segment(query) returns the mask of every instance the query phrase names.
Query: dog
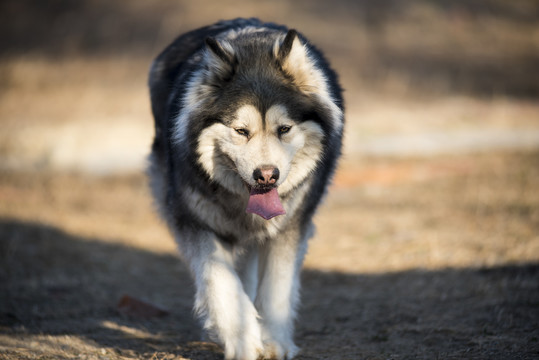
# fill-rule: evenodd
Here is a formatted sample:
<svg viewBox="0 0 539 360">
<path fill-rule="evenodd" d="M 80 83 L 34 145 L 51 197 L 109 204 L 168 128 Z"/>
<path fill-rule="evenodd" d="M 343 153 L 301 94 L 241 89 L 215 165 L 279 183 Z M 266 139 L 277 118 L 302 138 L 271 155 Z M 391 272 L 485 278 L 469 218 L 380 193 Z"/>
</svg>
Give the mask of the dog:
<svg viewBox="0 0 539 360">
<path fill-rule="evenodd" d="M 312 218 L 328 187 L 340 156 L 344 121 L 342 91 L 336 75 L 321 52 L 296 30 L 254 19 L 234 19 L 197 29 L 180 36 L 158 55 L 150 68 L 149 83 L 152 110 L 155 122 L 155 136 L 150 156 L 149 175 L 151 188 L 160 212 L 176 240 L 182 257 L 191 271 L 196 289 L 194 310 L 208 336 L 223 347 L 225 359 L 293 358 L 299 350 L 293 342 L 294 322 L 299 298 L 300 280 L 299 275 L 309 239 L 314 233 Z"/>
</svg>

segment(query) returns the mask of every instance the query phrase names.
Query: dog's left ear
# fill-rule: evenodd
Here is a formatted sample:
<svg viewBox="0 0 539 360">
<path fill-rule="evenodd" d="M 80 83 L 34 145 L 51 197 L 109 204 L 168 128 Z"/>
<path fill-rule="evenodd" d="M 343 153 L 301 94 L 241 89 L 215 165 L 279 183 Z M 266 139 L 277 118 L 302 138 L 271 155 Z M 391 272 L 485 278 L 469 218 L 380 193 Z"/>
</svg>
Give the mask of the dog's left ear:
<svg viewBox="0 0 539 360">
<path fill-rule="evenodd" d="M 293 45 L 295 45 L 297 51 L 297 47 L 301 45 L 298 38 L 298 32 L 294 29 L 290 29 L 287 33 L 284 39 L 280 45 L 277 50 L 277 56 L 280 61 L 285 60 L 289 55 L 292 49 Z"/>
<path fill-rule="evenodd" d="M 274 55 L 283 69 L 288 67 L 288 70 L 298 70 L 306 62 L 307 58 L 306 50 L 300 40 L 297 31 L 293 29 L 290 29 L 282 41 L 277 40 L 274 46 Z"/>
<path fill-rule="evenodd" d="M 309 58 L 307 49 L 302 43 L 296 30 L 290 29 L 282 41 L 276 41 L 274 48 L 274 55 L 283 72 L 291 77 L 299 88 L 307 92 L 318 92 L 321 86 L 326 86 L 321 81 L 319 71 L 316 71 L 313 61 Z"/>
</svg>

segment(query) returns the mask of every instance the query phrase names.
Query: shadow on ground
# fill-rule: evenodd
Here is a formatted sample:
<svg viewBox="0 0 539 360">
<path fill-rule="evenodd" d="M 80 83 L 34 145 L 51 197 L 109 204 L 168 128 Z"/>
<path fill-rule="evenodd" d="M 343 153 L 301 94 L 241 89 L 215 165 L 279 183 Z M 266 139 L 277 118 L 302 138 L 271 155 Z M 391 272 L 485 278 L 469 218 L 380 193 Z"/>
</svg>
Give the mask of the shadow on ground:
<svg viewBox="0 0 539 360">
<path fill-rule="evenodd" d="M 97 354 L 105 348 L 119 357 L 140 358 L 164 358 L 221 359 L 223 354 L 211 343 L 199 342 L 199 332 L 191 311 L 193 289 L 188 273 L 176 256 L 153 253 L 96 239 L 79 238 L 52 227 L 3 219 L 0 223 L 0 348 L 8 358 L 39 358 L 44 355 L 52 356 L 50 349 L 40 349 L 54 337 L 77 338 L 88 346 L 94 346 Z M 347 274 L 306 269 L 303 274 L 303 302 L 296 332 L 297 342 L 303 350 L 298 359 L 426 359 L 445 358 L 504 359 L 514 358 L 530 359 L 539 357 L 539 263 L 480 269 L 451 269 L 432 271 L 415 270 L 380 274 Z M 145 299 L 170 309 L 170 315 L 161 318 L 143 319 L 125 317 L 116 311 L 116 304 L 123 293 Z M 66 342 L 61 347 L 66 357 L 80 355 L 77 343 Z"/>
</svg>

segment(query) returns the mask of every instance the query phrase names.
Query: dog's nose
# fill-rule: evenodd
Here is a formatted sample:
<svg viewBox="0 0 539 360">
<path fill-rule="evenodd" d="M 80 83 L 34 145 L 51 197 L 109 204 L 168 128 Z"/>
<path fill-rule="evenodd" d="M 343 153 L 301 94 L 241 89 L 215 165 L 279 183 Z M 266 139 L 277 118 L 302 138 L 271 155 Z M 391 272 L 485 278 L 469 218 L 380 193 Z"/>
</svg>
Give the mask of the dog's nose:
<svg viewBox="0 0 539 360">
<path fill-rule="evenodd" d="M 253 179 L 260 185 L 272 185 L 276 183 L 279 178 L 280 174 L 279 169 L 273 166 L 263 166 L 258 168 L 253 171 Z"/>
</svg>

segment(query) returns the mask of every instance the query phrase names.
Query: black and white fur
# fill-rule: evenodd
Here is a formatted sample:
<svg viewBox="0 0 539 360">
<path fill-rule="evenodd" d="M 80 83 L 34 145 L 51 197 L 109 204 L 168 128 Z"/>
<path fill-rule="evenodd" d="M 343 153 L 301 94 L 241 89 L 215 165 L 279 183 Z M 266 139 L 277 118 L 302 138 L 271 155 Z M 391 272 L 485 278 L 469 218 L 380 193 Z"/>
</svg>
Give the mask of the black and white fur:
<svg viewBox="0 0 539 360">
<path fill-rule="evenodd" d="M 157 57 L 151 68 L 149 81 L 155 130 L 149 173 L 153 192 L 161 212 L 177 241 L 181 254 L 192 272 L 196 287 L 195 310 L 209 336 L 224 347 L 225 359 L 292 358 L 299 351 L 293 341 L 293 324 L 299 297 L 299 273 L 307 247 L 307 241 L 314 233 L 312 217 L 333 174 L 340 151 L 343 126 L 343 101 L 337 77 L 320 52 L 295 30 L 253 19 L 235 19 L 195 30 L 180 36 Z M 252 172 L 265 166 L 280 170 L 276 185 L 286 214 L 267 220 L 245 211 L 250 188 L 258 186 Z"/>
</svg>

